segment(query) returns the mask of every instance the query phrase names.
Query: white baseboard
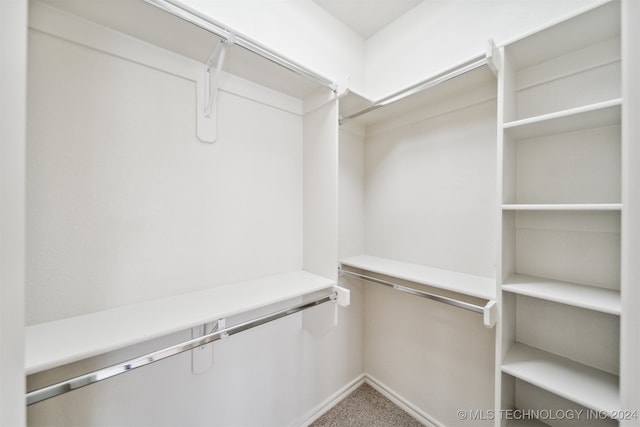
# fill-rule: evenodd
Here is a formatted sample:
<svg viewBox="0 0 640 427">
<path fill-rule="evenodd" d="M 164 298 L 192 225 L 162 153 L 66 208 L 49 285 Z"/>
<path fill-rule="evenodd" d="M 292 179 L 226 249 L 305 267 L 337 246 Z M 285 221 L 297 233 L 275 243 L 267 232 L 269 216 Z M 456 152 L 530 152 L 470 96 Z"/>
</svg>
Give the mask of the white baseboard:
<svg viewBox="0 0 640 427">
<path fill-rule="evenodd" d="M 306 427 L 312 423 L 325 413 L 331 409 L 365 382 L 387 398 L 419 422 L 427 427 L 444 427 L 444 425 L 436 420 L 395 392 L 383 383 L 375 378 L 368 374 L 362 374 L 343 387 L 300 419 L 293 423 L 291 427 Z"/>
<path fill-rule="evenodd" d="M 368 374 L 364 374 L 365 382 L 383 395 L 419 422 L 428 427 L 445 427 L 445 426 L 404 398 L 395 392 L 383 383 L 375 378 Z"/>
<path fill-rule="evenodd" d="M 305 427 L 309 425 L 325 413 L 336 405 L 361 385 L 365 382 L 365 374 L 361 374 L 313 409 L 297 421 L 292 424 L 291 427 Z"/>
</svg>

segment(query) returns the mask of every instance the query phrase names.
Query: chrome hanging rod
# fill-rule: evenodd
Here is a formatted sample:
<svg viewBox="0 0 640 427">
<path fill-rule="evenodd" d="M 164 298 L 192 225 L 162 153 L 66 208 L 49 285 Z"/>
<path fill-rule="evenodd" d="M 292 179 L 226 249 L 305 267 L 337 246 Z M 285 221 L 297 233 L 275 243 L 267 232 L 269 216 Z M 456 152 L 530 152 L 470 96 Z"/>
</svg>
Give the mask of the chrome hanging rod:
<svg viewBox="0 0 640 427">
<path fill-rule="evenodd" d="M 361 116 L 385 106 L 396 102 L 415 94 L 426 90 L 488 64 L 488 60 L 485 54 L 466 62 L 453 69 L 444 72 L 386 97 L 376 102 L 371 106 L 357 112 L 341 118 L 340 122 L 341 124 L 347 121 Z"/>
<path fill-rule="evenodd" d="M 178 5 L 169 0 L 144 0 L 144 1 L 196 26 L 210 33 L 229 41 L 233 40 L 233 44 L 237 45 L 291 71 L 308 79 L 335 92 L 337 88 L 336 84 L 330 80 L 276 53 L 263 45 L 229 29 L 197 11 L 182 5 Z"/>
<path fill-rule="evenodd" d="M 367 275 L 346 270 L 340 267 L 337 272 L 341 275 L 347 275 L 385 286 L 402 292 L 432 300 L 460 308 L 477 313 L 482 314 L 485 326 L 492 327 L 495 323 L 495 300 L 489 300 L 486 305 L 482 306 L 451 298 L 412 288 L 393 283 L 388 281 L 373 277 Z"/>
<path fill-rule="evenodd" d="M 339 298 L 338 291 L 332 290 L 328 293 L 313 299 L 242 323 L 212 332 L 206 335 L 137 357 L 118 364 L 76 377 L 42 388 L 26 393 L 26 405 L 28 406 L 104 380 L 115 376 L 156 362 L 219 340 L 223 338 L 305 310 L 327 302 L 334 301 Z"/>
<path fill-rule="evenodd" d="M 362 274 L 349 271 L 343 269 L 339 269 L 339 274 L 347 275 L 359 278 L 378 284 L 392 288 L 403 292 L 422 297 L 444 303 L 478 313 L 483 313 L 485 307 L 450 298 L 446 297 L 400 285 L 387 281 Z"/>
</svg>

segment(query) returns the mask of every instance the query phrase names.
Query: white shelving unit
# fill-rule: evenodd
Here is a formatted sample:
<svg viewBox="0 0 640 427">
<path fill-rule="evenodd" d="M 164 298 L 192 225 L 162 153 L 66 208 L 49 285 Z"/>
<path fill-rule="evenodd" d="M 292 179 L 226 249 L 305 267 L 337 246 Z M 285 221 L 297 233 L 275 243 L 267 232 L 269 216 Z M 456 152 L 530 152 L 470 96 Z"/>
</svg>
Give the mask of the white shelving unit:
<svg viewBox="0 0 640 427">
<path fill-rule="evenodd" d="M 621 113 L 623 106 L 620 77 L 621 67 L 620 38 L 620 1 L 609 1 L 547 28 L 507 44 L 501 49 L 502 65 L 499 83 L 499 175 L 502 180 L 501 213 L 501 271 L 498 282 L 503 321 L 498 346 L 498 410 L 529 406 L 534 394 L 521 395 L 515 381 L 522 380 L 556 396 L 559 403 L 564 399 L 589 409 L 614 414 L 621 406 L 618 374 L 620 316 L 622 312 L 620 268 L 620 218 L 625 209 L 621 194 Z M 595 357 L 583 357 L 574 347 L 578 348 Z"/>
</svg>

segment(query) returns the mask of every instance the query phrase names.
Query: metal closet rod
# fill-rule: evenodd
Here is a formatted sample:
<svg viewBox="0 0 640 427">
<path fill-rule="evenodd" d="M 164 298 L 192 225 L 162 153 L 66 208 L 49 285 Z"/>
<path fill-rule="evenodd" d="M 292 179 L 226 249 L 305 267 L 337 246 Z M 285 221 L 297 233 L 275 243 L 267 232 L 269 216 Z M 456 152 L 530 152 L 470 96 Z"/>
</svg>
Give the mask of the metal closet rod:
<svg viewBox="0 0 640 427">
<path fill-rule="evenodd" d="M 181 5 L 177 5 L 168 0 L 144 0 L 144 1 L 196 26 L 206 31 L 233 43 L 258 55 L 278 65 L 283 67 L 335 92 L 336 90 L 336 84 L 330 80 L 313 72 L 278 54 L 261 44 L 233 31 L 214 21 L 210 18 L 192 9 Z"/>
<path fill-rule="evenodd" d="M 488 64 L 487 55 L 483 55 L 470 60 L 452 69 L 446 71 L 428 79 L 386 97 L 376 102 L 371 106 L 345 117 L 341 117 L 341 123 L 361 116 L 385 106 L 396 102 L 415 94 L 431 88 L 483 66 Z"/>
<path fill-rule="evenodd" d="M 106 368 L 101 369 L 26 393 L 26 402 L 28 406 L 104 380 L 115 376 L 156 362 L 219 340 L 223 338 L 305 310 L 330 301 L 337 300 L 337 292 L 333 289 L 331 292 L 302 303 L 229 327 L 217 330 L 206 335 L 137 357 Z"/>
<path fill-rule="evenodd" d="M 481 306 L 447 297 L 411 288 L 373 277 L 358 273 L 353 272 L 339 268 L 338 273 L 355 277 L 388 287 L 392 288 L 396 290 L 436 301 L 474 312 L 484 314 L 485 312 L 486 306 Z"/>
</svg>

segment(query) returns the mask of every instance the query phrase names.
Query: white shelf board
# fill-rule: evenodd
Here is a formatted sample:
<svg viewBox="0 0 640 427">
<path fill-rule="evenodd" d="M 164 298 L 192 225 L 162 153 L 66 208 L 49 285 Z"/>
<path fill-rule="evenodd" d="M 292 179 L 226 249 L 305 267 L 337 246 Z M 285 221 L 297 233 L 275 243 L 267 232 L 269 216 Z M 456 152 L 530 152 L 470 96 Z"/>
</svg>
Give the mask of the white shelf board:
<svg viewBox="0 0 640 427">
<path fill-rule="evenodd" d="M 619 211 L 623 208 L 621 203 L 595 203 L 591 204 L 503 204 L 501 208 L 505 211 L 514 211 L 518 210 L 529 211 Z"/>
<path fill-rule="evenodd" d="M 520 343 L 514 343 L 502 364 L 502 371 L 508 374 L 591 409 L 609 413 L 620 409 L 619 377 L 617 376 Z"/>
<path fill-rule="evenodd" d="M 527 139 L 549 135 L 602 127 L 620 124 L 621 120 L 621 109 L 622 99 L 618 98 L 612 100 L 537 116 L 510 122 L 504 123 L 503 128 L 506 132 L 518 139 Z"/>
<path fill-rule="evenodd" d="M 495 279 L 447 270 L 420 265 L 402 262 L 366 255 L 362 255 L 344 259 L 340 261 L 342 265 L 385 275 L 412 282 L 484 299 L 495 300 L 496 284 Z"/>
<path fill-rule="evenodd" d="M 26 345 L 25 370 L 28 375 L 163 336 L 219 319 L 264 307 L 332 287 L 335 281 L 303 271 L 296 271 L 244 282 L 240 282 L 210 289 L 84 315 L 26 327 Z"/>
<path fill-rule="evenodd" d="M 371 100 L 351 89 L 349 89 L 344 96 L 340 97 L 339 102 L 339 113 L 341 117 L 345 117 L 349 115 L 366 109 L 374 105 L 374 102 Z"/>
<path fill-rule="evenodd" d="M 621 299 L 619 291 L 592 286 L 566 282 L 531 276 L 517 274 L 508 278 L 502 286 L 503 290 L 509 292 L 587 309 L 615 315 L 620 315 L 621 311 Z"/>
<path fill-rule="evenodd" d="M 174 16 L 142 0 L 92 1 L 64 0 L 37 0 L 40 2 L 87 20 L 113 29 L 120 32 L 203 63 L 202 68 L 221 38 L 199 27 Z M 296 73 L 257 55 L 239 46 L 231 45 L 227 51 L 223 68 L 227 72 L 288 95 L 301 99 L 320 89 L 319 85 Z"/>
<path fill-rule="evenodd" d="M 407 96 L 399 96 L 397 100 L 393 100 L 393 95 L 389 95 L 390 99 L 378 107 L 351 120 L 364 127 L 405 120 L 411 121 L 423 119 L 423 116 L 432 117 L 473 105 L 492 100 L 496 98 L 496 77 L 485 64 L 484 65 L 433 86 L 413 92 L 407 89 Z M 351 105 L 345 105 L 345 109 L 341 108 L 341 116 L 344 117 L 361 112 L 367 108 L 380 104 L 380 100 L 372 102 L 361 96 L 356 94 L 360 99 L 354 97 L 348 101 Z M 350 106 L 357 106 L 355 102 L 362 102 L 358 109 Z M 403 93 L 402 89 L 397 93 Z"/>
</svg>

